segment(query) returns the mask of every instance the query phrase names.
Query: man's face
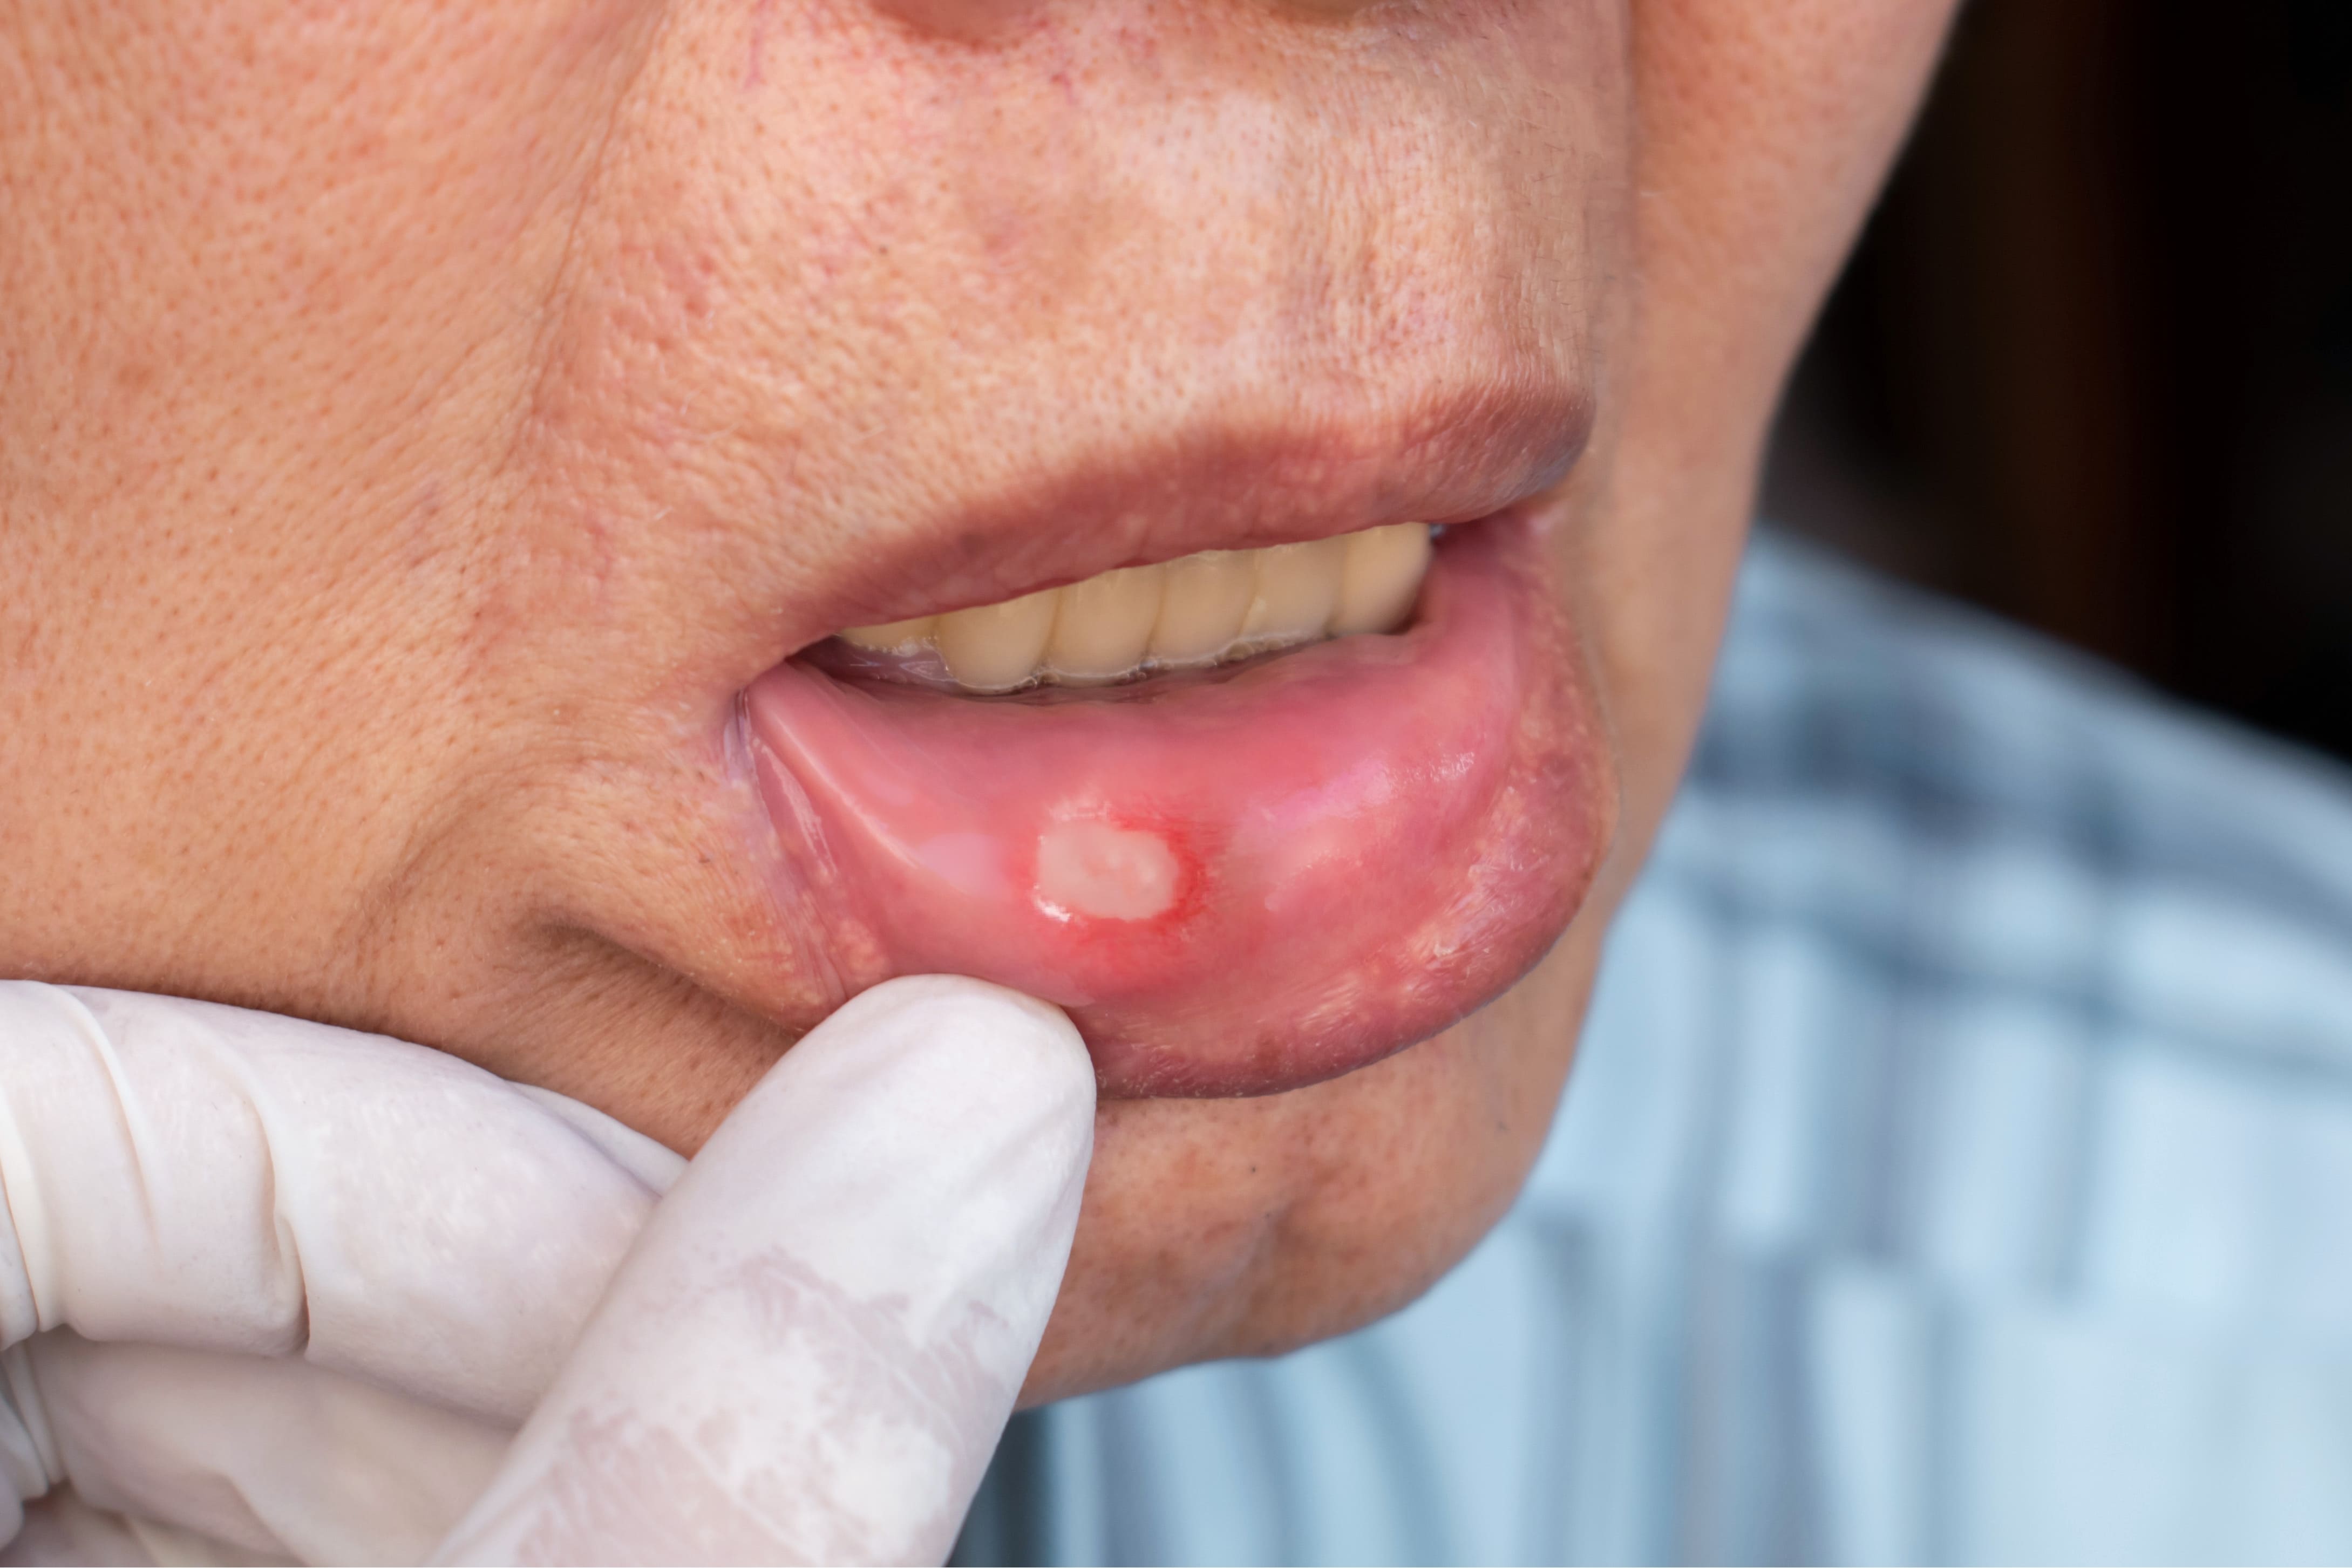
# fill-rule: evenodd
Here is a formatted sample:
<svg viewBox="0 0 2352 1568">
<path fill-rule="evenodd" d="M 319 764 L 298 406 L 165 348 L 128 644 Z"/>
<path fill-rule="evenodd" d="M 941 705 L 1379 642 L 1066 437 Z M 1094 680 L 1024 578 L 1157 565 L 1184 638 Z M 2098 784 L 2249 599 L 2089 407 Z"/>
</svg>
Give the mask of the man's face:
<svg viewBox="0 0 2352 1568">
<path fill-rule="evenodd" d="M 1549 1123 L 1606 919 L 1663 808 L 1696 711 L 1770 392 L 1916 87 L 1941 8 L 1789 4 L 1729 25 L 1643 4 L 1162 5 L 1140 0 L 503 0 L 492 5 L 59 5 L 0 21 L 0 580 L 15 798 L 0 842 L 19 892 L 0 962 L 8 973 L 215 997 L 418 1039 L 585 1100 L 689 1150 L 777 1053 L 849 995 L 894 974 L 953 970 L 1014 985 L 1067 1007 L 1094 1049 L 1105 1098 L 1081 1237 L 1031 1393 L 1040 1397 L 1333 1333 L 1401 1303 L 1459 1255 L 1508 1200 Z M 1083 674 L 1146 662 L 1224 580 L 1243 618 L 1357 592 L 1343 535 L 1447 524 L 1402 626 L 1129 681 L 986 696 L 855 670 L 834 632 L 1012 601 L 977 659 Z M 1118 569 L 1305 542 L 1282 552 L 1025 599 Z"/>
</svg>

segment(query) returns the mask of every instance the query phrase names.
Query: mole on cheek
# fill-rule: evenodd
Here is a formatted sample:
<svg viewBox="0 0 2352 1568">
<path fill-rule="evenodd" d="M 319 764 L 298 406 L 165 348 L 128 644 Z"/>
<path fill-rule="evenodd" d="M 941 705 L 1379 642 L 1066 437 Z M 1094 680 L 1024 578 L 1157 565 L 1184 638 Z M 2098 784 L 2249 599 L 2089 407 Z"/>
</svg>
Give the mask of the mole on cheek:
<svg viewBox="0 0 2352 1568">
<path fill-rule="evenodd" d="M 1038 840 L 1034 894 L 1038 905 L 1053 915 L 1139 921 L 1162 914 L 1177 901 L 1180 864 L 1167 841 L 1156 833 L 1096 821 L 1059 823 L 1045 831 Z"/>
</svg>

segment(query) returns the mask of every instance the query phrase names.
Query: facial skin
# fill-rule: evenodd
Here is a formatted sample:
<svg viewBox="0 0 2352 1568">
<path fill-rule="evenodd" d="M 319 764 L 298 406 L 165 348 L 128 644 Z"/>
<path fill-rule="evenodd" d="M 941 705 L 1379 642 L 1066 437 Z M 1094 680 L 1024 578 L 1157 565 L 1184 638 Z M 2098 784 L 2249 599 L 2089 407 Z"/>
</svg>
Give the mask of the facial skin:
<svg viewBox="0 0 2352 1568">
<path fill-rule="evenodd" d="M 0 24 L 0 974 L 209 998 L 401 1035 L 586 1100 L 688 1152 L 845 985 L 824 911 L 781 906 L 758 801 L 727 756 L 740 695 L 777 664 L 842 627 L 990 601 L 1132 561 L 1531 502 L 1591 711 L 1605 857 L 1539 968 L 1462 1025 L 1347 1076 L 1260 1098 L 1107 1101 L 1076 1255 L 1029 1396 L 1050 1398 L 1209 1356 L 1272 1351 L 1345 1330 L 1410 1300 L 1475 1241 L 1516 1192 L 1556 1103 L 1606 928 L 1665 807 L 1697 718 L 1776 390 L 1917 99 L 1949 0 L 1050 4 L 1014 0 L 519 0 L 342 7 L 20 0 Z"/>
</svg>

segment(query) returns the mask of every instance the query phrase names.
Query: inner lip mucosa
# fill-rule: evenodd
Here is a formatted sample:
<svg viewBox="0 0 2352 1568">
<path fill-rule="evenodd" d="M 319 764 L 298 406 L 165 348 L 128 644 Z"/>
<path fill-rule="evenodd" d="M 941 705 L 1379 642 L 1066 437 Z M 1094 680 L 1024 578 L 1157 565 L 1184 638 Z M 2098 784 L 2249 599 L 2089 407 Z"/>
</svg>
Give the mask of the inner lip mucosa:
<svg viewBox="0 0 2352 1568">
<path fill-rule="evenodd" d="M 1093 692 L 1040 690 L 981 699 L 830 653 L 779 665 L 746 694 L 747 733 L 780 853 L 779 896 L 810 906 L 845 995 L 897 974 L 951 971 L 1004 983 L 1064 1006 L 1089 1041 L 1106 1094 L 1230 1095 L 1280 1091 L 1346 1071 L 1444 1029 L 1509 986 L 1549 947 L 1580 901 L 1607 838 L 1614 800 L 1587 678 L 1553 591 L 1540 540 L 1524 517 L 1507 513 L 1439 538 L 1408 622 L 1390 635 L 1349 635 Z"/>
</svg>

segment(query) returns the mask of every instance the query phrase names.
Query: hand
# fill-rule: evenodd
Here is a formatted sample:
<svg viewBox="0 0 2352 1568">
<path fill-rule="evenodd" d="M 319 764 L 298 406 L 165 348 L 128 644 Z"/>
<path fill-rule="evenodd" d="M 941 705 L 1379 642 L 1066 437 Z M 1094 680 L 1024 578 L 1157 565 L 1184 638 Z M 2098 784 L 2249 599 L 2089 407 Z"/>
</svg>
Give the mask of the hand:
<svg viewBox="0 0 2352 1568">
<path fill-rule="evenodd" d="M 842 1009 L 773 1067 L 690 1165 L 594 1112 L 415 1046 L 269 1015 L 158 997 L 0 983 L 0 1528 L 14 1560 L 181 1558 L 219 1550 L 311 1561 L 938 1561 L 945 1555 L 1040 1338 L 1066 1261 L 1092 1139 L 1093 1075 L 1076 1034 L 1053 1009 L 980 982 L 926 977 L 880 986 Z"/>
</svg>

